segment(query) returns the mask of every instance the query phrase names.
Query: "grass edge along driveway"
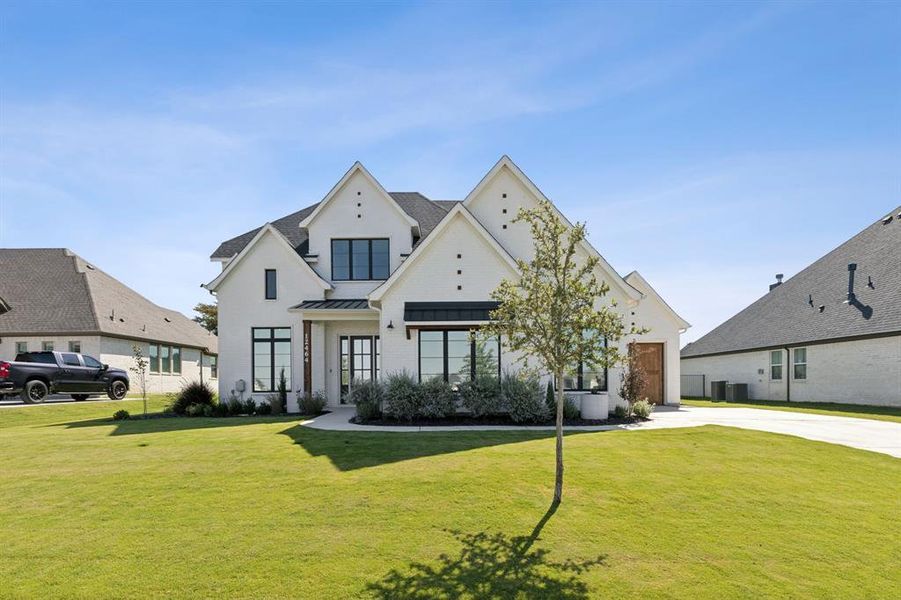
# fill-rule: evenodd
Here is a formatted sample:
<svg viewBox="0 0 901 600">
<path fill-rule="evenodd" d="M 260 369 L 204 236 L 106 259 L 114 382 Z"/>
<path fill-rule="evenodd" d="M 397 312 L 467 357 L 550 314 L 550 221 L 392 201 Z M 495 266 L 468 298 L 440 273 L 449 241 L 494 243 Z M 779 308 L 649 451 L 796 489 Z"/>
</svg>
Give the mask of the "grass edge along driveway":
<svg viewBox="0 0 901 600">
<path fill-rule="evenodd" d="M 794 402 L 759 400 L 750 400 L 743 402 L 712 401 L 705 399 L 694 399 L 682 398 L 681 403 L 685 405 L 709 408 L 728 408 L 732 407 L 745 408 L 751 408 L 819 414 L 833 416 L 901 422 L 901 407 L 866 405 L 858 405 L 822 402 L 813 403 L 809 402 Z"/>
</svg>

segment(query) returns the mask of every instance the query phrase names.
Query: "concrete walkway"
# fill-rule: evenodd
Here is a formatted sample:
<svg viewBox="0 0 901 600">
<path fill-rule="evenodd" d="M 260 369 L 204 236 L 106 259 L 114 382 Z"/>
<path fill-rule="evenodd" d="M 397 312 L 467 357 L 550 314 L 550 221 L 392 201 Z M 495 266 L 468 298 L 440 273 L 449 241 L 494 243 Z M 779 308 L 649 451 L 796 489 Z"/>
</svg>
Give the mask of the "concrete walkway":
<svg viewBox="0 0 901 600">
<path fill-rule="evenodd" d="M 599 431 L 622 430 L 630 431 L 711 425 L 719 425 L 788 435 L 882 453 L 901 458 L 901 423 L 806 413 L 746 408 L 685 407 L 658 407 L 651 421 L 632 425 L 588 426 L 567 427 L 566 431 Z M 315 429 L 341 431 L 400 432 L 495 431 L 537 431 L 554 430 L 549 426 L 536 427 L 520 426 L 386 426 L 359 425 L 348 422 L 354 414 L 353 407 L 340 407 L 327 414 L 303 422 L 302 425 Z"/>
</svg>

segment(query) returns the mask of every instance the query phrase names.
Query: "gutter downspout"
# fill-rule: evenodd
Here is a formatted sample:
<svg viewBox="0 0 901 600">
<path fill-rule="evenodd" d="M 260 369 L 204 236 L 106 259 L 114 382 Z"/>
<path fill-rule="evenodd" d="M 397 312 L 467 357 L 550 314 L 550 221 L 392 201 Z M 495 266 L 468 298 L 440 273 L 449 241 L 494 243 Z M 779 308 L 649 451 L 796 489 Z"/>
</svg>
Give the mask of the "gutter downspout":
<svg viewBox="0 0 901 600">
<path fill-rule="evenodd" d="M 791 398 L 790 394 L 791 388 L 790 383 L 792 374 L 791 357 L 790 349 L 786 346 L 784 349 L 786 353 L 786 367 L 785 371 L 786 379 L 786 402 L 791 402 Z"/>
</svg>

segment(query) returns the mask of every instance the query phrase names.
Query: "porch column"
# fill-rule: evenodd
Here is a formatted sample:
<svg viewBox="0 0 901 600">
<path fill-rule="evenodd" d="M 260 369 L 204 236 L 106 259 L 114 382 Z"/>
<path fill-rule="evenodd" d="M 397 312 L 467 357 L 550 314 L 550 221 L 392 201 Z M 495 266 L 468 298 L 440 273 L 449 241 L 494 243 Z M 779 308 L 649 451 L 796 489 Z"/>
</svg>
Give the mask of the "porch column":
<svg viewBox="0 0 901 600">
<path fill-rule="evenodd" d="M 312 333 L 311 320 L 303 320 L 303 368 L 304 374 L 303 389 L 306 394 L 312 394 Z"/>
</svg>

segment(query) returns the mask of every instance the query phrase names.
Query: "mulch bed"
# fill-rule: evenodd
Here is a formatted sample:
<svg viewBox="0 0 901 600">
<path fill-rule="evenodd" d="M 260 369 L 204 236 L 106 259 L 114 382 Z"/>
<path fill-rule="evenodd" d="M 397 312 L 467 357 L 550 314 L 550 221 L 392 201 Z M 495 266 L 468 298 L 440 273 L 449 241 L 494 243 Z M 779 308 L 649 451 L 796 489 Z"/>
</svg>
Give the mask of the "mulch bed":
<svg viewBox="0 0 901 600">
<path fill-rule="evenodd" d="M 385 418 L 364 421 L 354 417 L 350 419 L 351 423 L 364 425 L 425 427 L 432 426 L 505 426 L 528 427 L 541 427 L 554 426 L 556 422 L 552 419 L 536 423 L 515 423 L 508 418 L 502 416 L 486 417 L 477 418 L 464 415 L 437 419 L 418 419 L 411 421 L 402 421 Z M 611 417 L 605 420 L 564 419 L 564 426 L 582 426 L 621 425 L 637 423 L 649 420 L 636 417 L 622 418 Z"/>
</svg>

